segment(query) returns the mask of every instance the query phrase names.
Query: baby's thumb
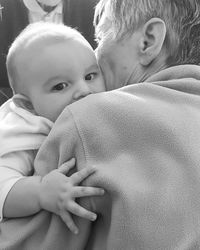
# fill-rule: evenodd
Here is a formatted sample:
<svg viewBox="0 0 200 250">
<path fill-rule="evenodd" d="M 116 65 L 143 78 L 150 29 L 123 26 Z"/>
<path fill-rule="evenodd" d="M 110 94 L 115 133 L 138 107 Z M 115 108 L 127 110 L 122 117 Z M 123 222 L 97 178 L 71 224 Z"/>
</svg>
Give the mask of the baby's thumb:
<svg viewBox="0 0 200 250">
<path fill-rule="evenodd" d="M 75 165 L 75 158 L 73 158 L 68 161 L 62 164 L 58 169 L 59 172 L 65 175 L 69 172 L 69 170 L 73 168 Z"/>
</svg>

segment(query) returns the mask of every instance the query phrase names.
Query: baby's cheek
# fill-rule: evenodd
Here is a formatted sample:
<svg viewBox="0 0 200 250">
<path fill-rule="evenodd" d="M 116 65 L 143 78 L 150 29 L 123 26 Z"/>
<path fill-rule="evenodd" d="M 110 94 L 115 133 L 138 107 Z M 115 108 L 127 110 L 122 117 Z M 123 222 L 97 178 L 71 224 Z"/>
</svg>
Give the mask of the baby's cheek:
<svg viewBox="0 0 200 250">
<path fill-rule="evenodd" d="M 106 91 L 105 83 L 103 79 L 103 77 L 101 77 L 100 82 L 99 80 L 97 92 L 102 92 Z"/>
</svg>

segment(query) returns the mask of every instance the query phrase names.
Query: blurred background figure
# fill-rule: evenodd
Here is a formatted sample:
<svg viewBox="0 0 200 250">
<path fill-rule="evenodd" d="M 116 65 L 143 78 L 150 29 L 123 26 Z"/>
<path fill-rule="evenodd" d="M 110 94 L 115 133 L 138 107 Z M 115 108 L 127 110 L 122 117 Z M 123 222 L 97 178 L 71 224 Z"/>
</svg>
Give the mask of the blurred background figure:
<svg viewBox="0 0 200 250">
<path fill-rule="evenodd" d="M 93 22 L 94 8 L 98 1 L 99 0 L 0 0 L 0 7 L 1 5 L 0 14 L 0 105 L 5 101 L 5 97 L 11 97 L 12 93 L 11 89 L 10 89 L 5 65 L 7 52 L 9 47 L 19 33 L 30 23 L 40 21 L 59 23 L 63 23 L 74 28 L 77 28 L 88 41 L 94 49 L 96 46 L 94 39 L 94 33 Z"/>
</svg>

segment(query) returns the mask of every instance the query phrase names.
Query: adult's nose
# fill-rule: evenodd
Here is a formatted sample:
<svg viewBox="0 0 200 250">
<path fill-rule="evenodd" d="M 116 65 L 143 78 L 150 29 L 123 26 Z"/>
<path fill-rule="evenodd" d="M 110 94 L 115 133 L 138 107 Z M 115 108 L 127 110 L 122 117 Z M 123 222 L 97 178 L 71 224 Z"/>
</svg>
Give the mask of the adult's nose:
<svg viewBox="0 0 200 250">
<path fill-rule="evenodd" d="M 76 101 L 82 98 L 87 96 L 88 95 L 92 93 L 92 92 L 88 84 L 84 81 L 81 81 L 76 84 L 76 88 L 73 96 L 74 101 Z"/>
</svg>

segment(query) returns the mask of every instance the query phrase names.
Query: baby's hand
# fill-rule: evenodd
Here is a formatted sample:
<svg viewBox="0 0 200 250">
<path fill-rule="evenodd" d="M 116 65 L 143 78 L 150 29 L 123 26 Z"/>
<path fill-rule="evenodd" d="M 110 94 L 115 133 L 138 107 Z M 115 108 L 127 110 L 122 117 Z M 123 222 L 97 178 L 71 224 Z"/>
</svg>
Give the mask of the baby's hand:
<svg viewBox="0 0 200 250">
<path fill-rule="evenodd" d="M 76 234 L 78 233 L 78 229 L 73 220 L 70 213 L 93 221 L 97 218 L 96 214 L 92 212 L 87 210 L 76 203 L 74 199 L 81 197 L 99 195 L 104 195 L 104 189 L 94 187 L 78 186 L 82 181 L 95 172 L 95 169 L 91 167 L 86 168 L 73 174 L 69 177 L 66 176 L 70 169 L 75 166 L 75 160 L 74 158 L 60 166 L 58 169 L 54 170 L 42 178 L 41 182 L 40 203 L 41 208 L 49 211 L 61 216 L 61 217 L 71 231 Z"/>
</svg>

